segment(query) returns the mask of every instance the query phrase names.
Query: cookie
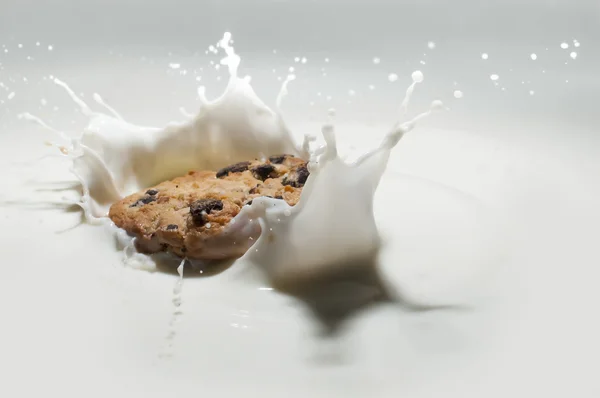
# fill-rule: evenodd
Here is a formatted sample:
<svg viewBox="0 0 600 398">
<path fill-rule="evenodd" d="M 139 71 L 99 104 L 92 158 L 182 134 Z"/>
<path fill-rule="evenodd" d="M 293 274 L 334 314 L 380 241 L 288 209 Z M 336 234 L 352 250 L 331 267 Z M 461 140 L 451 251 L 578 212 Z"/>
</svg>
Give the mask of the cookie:
<svg viewBox="0 0 600 398">
<path fill-rule="evenodd" d="M 275 155 L 264 161 L 257 160 L 237 163 L 215 171 L 191 171 L 186 175 L 162 183 L 131 195 L 112 205 L 108 215 L 115 225 L 135 237 L 138 251 L 149 254 L 165 251 L 190 259 L 210 261 L 237 258 L 244 254 L 260 234 L 259 226 L 231 228 L 230 221 L 247 205 L 251 204 L 253 199 L 263 196 L 284 200 L 293 207 L 298 201 L 303 187 L 309 175 L 305 160 L 289 155 Z"/>
</svg>

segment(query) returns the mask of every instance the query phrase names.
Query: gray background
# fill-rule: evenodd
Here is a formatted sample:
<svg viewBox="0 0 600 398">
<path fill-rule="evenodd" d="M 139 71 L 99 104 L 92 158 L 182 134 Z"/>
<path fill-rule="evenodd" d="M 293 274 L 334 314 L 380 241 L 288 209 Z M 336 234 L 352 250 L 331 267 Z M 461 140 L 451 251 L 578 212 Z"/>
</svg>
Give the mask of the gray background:
<svg viewBox="0 0 600 398">
<path fill-rule="evenodd" d="M 216 42 L 225 30 L 232 31 L 238 52 L 243 56 L 243 72 L 252 75 L 264 98 L 273 98 L 277 89 L 271 67 L 281 65 L 277 74 L 292 64 L 294 56 L 307 56 L 309 61 L 299 77 L 321 76 L 320 68 L 327 66 L 328 79 L 311 79 L 309 84 L 297 84 L 289 106 L 306 117 L 306 107 L 319 89 L 330 92 L 334 99 L 331 104 L 316 104 L 320 111 L 333 104 L 343 113 L 346 120 L 386 112 L 388 116 L 395 111 L 412 70 L 422 69 L 427 81 L 419 88 L 414 104 L 422 109 L 433 97 L 451 101 L 455 81 L 465 94 L 465 101 L 453 105 L 454 112 L 440 119 L 442 124 L 450 123 L 490 130 L 536 125 L 550 120 L 549 124 L 589 131 L 598 119 L 595 111 L 600 89 L 600 77 L 594 71 L 600 70 L 600 5 L 594 1 L 541 0 L 531 1 L 383 1 L 334 0 L 314 1 L 254 0 L 242 1 L 169 1 L 113 0 L 68 1 L 2 0 L 0 15 L 0 44 L 32 46 L 37 41 L 54 44 L 53 54 L 42 54 L 46 74 L 55 63 L 64 68 L 79 62 L 98 64 L 118 59 L 117 70 L 95 71 L 88 67 L 88 74 L 107 81 L 95 89 L 102 92 L 115 86 L 123 90 L 135 87 L 136 75 L 152 67 L 138 62 L 142 56 L 155 60 L 166 58 L 175 62 L 187 61 L 188 68 L 204 64 L 202 57 L 208 44 Z M 8 71 L 12 62 L 18 61 L 13 52 L 0 55 L 0 60 Z M 569 59 L 573 39 L 581 41 L 577 61 Z M 387 84 L 386 77 L 391 71 L 401 76 L 396 85 Z M 349 88 L 360 94 L 350 107 L 346 101 Z M 372 82 L 378 89 L 376 97 L 368 97 L 367 86 Z M 493 72 L 500 75 L 500 87 L 494 87 L 489 77 Z M 117 71 L 126 67 L 136 71 L 124 76 Z M 426 44 L 430 40 L 437 44 L 435 51 L 428 51 Z M 370 62 L 376 55 L 383 60 L 379 67 Z M 484 63 L 480 57 L 481 52 L 490 53 L 490 59 Z M 563 50 L 558 46 L 564 41 L 571 45 L 570 49 Z M 530 61 L 529 54 L 538 53 L 538 61 Z M 322 63 L 325 57 L 332 58 L 329 66 Z M 215 82 L 205 73 L 205 82 Z M 534 90 L 536 95 L 530 98 L 528 90 Z M 113 105 L 122 106 L 118 97 Z M 170 115 L 156 122 L 164 122 Z"/>
</svg>

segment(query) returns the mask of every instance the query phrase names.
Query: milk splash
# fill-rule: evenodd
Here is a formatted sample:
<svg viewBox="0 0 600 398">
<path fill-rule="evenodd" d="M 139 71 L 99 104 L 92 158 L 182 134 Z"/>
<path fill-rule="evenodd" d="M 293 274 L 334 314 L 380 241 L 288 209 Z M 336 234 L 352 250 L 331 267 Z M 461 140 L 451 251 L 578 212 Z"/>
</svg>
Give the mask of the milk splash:
<svg viewBox="0 0 600 398">
<path fill-rule="evenodd" d="M 63 155 L 72 160 L 72 170 L 84 189 L 80 204 L 90 222 L 109 222 L 106 214 L 111 204 L 125 196 L 167 179 L 184 174 L 191 169 L 215 169 L 233 162 L 280 153 L 292 153 L 309 160 L 310 175 L 297 205 L 292 208 L 280 199 L 256 198 L 250 206 L 246 206 L 230 224 L 231 228 L 260 228 L 260 237 L 243 258 L 264 271 L 273 286 L 285 290 L 286 285 L 340 268 L 359 259 L 373 259 L 379 251 L 380 240 L 373 214 L 373 197 L 388 161 L 391 151 L 404 135 L 413 129 L 418 121 L 444 106 L 435 100 L 429 110 L 408 121 L 396 123 L 378 147 L 349 165 L 338 156 L 332 120 L 321 129 L 326 145 L 309 150 L 314 137 L 305 136 L 302 145 L 295 145 L 279 111 L 289 83 L 295 79 L 294 74 L 287 77 L 277 98 L 277 112 L 272 111 L 256 96 L 247 78 L 238 78 L 240 58 L 230 45 L 231 35 L 226 33 L 218 46 L 227 54 L 220 62 L 229 68 L 230 79 L 223 95 L 212 102 L 207 100 L 203 87 L 198 88 L 201 104 L 198 114 L 185 123 L 173 123 L 162 129 L 130 125 L 113 109 L 104 103 L 99 95 L 93 95 L 96 101 L 108 109 L 111 115 L 92 111 L 65 83 L 55 78 L 55 83 L 63 87 L 91 121 L 79 137 L 72 139 L 63 133 L 52 129 L 30 113 L 21 116 L 55 132 L 64 143 L 55 145 Z M 400 119 L 407 111 L 408 103 L 415 86 L 423 80 L 422 72 L 417 71 L 412 74 L 413 81 L 400 108 Z"/>
<path fill-rule="evenodd" d="M 373 213 L 373 198 L 393 148 L 405 134 L 413 129 L 417 121 L 427 116 L 433 111 L 443 107 L 440 101 L 435 101 L 430 111 L 421 114 L 409 121 L 395 126 L 376 149 L 364 155 L 351 164 L 347 164 L 338 156 L 333 125 L 325 125 L 322 131 L 326 144 L 317 159 L 309 164 L 311 174 L 305 185 L 299 202 L 293 207 L 284 202 L 268 198 L 256 198 L 250 207 L 244 209 L 239 216 L 259 219 L 262 232 L 257 242 L 243 258 L 264 270 L 271 285 L 282 290 L 294 289 L 294 285 L 310 282 L 314 279 L 344 271 L 349 264 L 370 264 L 379 252 L 380 240 Z"/>
</svg>

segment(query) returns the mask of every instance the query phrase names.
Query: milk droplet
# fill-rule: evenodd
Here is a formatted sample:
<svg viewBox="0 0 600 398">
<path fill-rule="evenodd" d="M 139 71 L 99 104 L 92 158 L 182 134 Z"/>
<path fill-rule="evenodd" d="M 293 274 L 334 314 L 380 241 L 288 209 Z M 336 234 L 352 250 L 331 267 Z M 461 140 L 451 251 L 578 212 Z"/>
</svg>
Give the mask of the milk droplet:
<svg viewBox="0 0 600 398">
<path fill-rule="evenodd" d="M 41 43 L 40 42 L 36 42 L 36 46 L 40 46 Z"/>
<path fill-rule="evenodd" d="M 490 74 L 490 79 L 493 81 L 497 81 L 499 78 L 500 77 L 496 74 L 492 74 L 491 76 Z"/>
<path fill-rule="evenodd" d="M 289 69 L 288 69 L 290 73 L 294 72 L 295 70 L 295 68 L 293 67 L 289 67 Z"/>
<path fill-rule="evenodd" d="M 563 49 L 567 49 L 569 48 L 569 44 L 565 42 L 561 43 L 560 47 Z"/>
<path fill-rule="evenodd" d="M 301 60 L 302 65 L 303 64 L 306 64 L 307 62 L 307 58 L 305 57 L 304 56 Z"/>
<path fill-rule="evenodd" d="M 52 51 L 53 50 L 53 46 L 51 45 L 49 45 L 48 48 L 49 51 Z"/>
<path fill-rule="evenodd" d="M 575 47 L 580 47 L 580 43 L 576 40 L 573 41 Z"/>
<path fill-rule="evenodd" d="M 537 60 L 537 55 L 534 53 L 533 52 L 530 56 L 532 60 Z"/>
<path fill-rule="evenodd" d="M 181 65 L 178 63 L 169 63 L 168 66 L 172 69 L 179 69 Z"/>
<path fill-rule="evenodd" d="M 420 83 L 423 81 L 424 77 L 422 72 L 417 70 L 418 71 L 414 71 L 411 76 L 413 81 L 413 82 Z"/>
<path fill-rule="evenodd" d="M 578 54 L 576 53 L 578 52 L 572 52 L 571 51 L 570 56 L 572 59 L 576 59 Z"/>
<path fill-rule="evenodd" d="M 373 59 L 373 63 L 376 64 L 380 64 L 381 60 L 379 57 L 374 57 Z"/>
<path fill-rule="evenodd" d="M 329 58 L 325 58 L 324 61 L 325 63 L 329 63 L 330 59 L 329 61 Z"/>
<path fill-rule="evenodd" d="M 43 98 L 40 100 L 40 101 L 43 106 L 46 106 L 47 104 L 47 100 Z"/>
<path fill-rule="evenodd" d="M 394 73 L 390 73 L 388 76 L 388 80 L 391 82 L 395 82 L 398 78 L 398 75 Z"/>
<path fill-rule="evenodd" d="M 433 49 L 437 46 L 436 45 L 433 41 L 429 41 L 427 45 L 429 49 Z"/>
<path fill-rule="evenodd" d="M 434 100 L 431 105 L 431 109 L 434 110 L 438 111 L 444 109 L 444 105 L 442 101 L 438 100 Z"/>
<path fill-rule="evenodd" d="M 530 95 L 534 95 L 536 93 L 532 90 L 530 90 L 529 93 Z"/>
<path fill-rule="evenodd" d="M 23 48 L 23 45 L 22 44 L 18 44 L 18 48 Z"/>
<path fill-rule="evenodd" d="M 294 60 L 294 62 L 298 63 L 300 60 L 300 58 L 299 57 L 295 57 Z"/>
<path fill-rule="evenodd" d="M 487 53 L 482 53 L 481 56 L 482 59 L 487 60 L 488 58 L 489 57 Z"/>
<path fill-rule="evenodd" d="M 350 89 L 348 92 L 348 93 L 350 96 L 354 96 L 356 94 L 355 90 Z"/>
<path fill-rule="evenodd" d="M 12 100 L 15 96 L 16 95 L 15 92 L 12 92 L 8 94 L 7 98 L 8 100 Z"/>
<path fill-rule="evenodd" d="M 371 90 L 374 90 L 375 88 L 375 86 L 374 85 L 370 85 L 367 87 Z"/>
<path fill-rule="evenodd" d="M 463 98 L 463 92 L 459 90 L 455 90 L 454 93 L 453 92 L 455 98 L 458 99 Z"/>
</svg>

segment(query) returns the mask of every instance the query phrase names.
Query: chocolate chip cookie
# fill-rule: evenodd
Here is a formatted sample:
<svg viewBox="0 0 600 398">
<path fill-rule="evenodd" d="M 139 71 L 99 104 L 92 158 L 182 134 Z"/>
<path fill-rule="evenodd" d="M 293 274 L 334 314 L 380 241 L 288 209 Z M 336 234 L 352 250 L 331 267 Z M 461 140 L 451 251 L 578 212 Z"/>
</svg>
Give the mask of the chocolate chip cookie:
<svg viewBox="0 0 600 398">
<path fill-rule="evenodd" d="M 218 260 L 236 258 L 244 254 L 260 234 L 260 229 L 255 223 L 253 227 L 231 229 L 230 222 L 245 205 L 251 204 L 254 198 L 265 196 L 283 200 L 292 206 L 297 203 L 309 173 L 304 160 L 290 155 L 276 155 L 264 161 L 256 160 L 236 163 L 216 171 L 191 171 L 187 174 L 131 195 L 112 205 L 108 214 L 116 226 L 123 229 L 136 238 L 137 251 L 148 253 L 167 251 L 181 257 L 200 260 Z"/>
</svg>

